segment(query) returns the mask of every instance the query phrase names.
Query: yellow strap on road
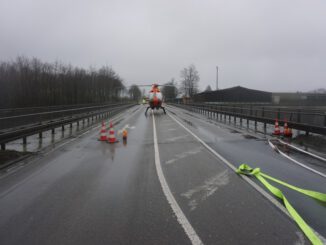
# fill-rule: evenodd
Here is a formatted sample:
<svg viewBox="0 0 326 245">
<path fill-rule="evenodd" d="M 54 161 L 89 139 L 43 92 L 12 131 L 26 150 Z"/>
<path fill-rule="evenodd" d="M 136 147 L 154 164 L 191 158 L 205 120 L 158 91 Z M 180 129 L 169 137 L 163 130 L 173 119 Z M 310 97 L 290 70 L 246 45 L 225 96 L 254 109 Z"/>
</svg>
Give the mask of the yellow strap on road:
<svg viewBox="0 0 326 245">
<path fill-rule="evenodd" d="M 302 189 L 286 183 L 263 173 L 260 170 L 260 168 L 256 168 L 254 169 L 249 166 L 245 164 L 241 164 L 237 170 L 237 173 L 251 176 L 255 176 L 268 190 L 283 201 L 286 208 L 292 217 L 301 229 L 311 242 L 315 245 L 322 245 L 323 243 L 296 211 L 289 202 L 284 195 L 281 190 L 270 184 L 266 179 L 272 180 L 273 181 L 304 194 L 323 202 L 326 202 L 326 194 L 318 192 Z"/>
</svg>

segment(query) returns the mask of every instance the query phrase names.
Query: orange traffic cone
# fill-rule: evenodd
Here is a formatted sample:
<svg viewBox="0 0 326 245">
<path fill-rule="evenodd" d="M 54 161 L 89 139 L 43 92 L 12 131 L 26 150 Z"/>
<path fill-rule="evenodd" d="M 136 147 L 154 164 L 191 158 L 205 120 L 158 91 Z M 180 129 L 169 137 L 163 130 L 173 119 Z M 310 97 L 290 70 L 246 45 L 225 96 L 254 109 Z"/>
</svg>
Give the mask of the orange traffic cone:
<svg viewBox="0 0 326 245">
<path fill-rule="evenodd" d="M 102 141 L 107 141 L 107 136 L 106 129 L 104 121 L 103 120 L 102 125 L 100 133 L 100 137 L 99 140 Z"/>
<path fill-rule="evenodd" d="M 110 122 L 109 136 L 108 141 L 110 143 L 115 143 L 119 141 L 115 138 L 115 133 L 112 122 Z"/>
<path fill-rule="evenodd" d="M 283 133 L 285 137 L 292 137 L 292 131 L 288 126 L 287 122 L 285 119 L 284 128 L 284 132 Z"/>
<path fill-rule="evenodd" d="M 275 125 L 273 135 L 280 135 L 280 130 L 279 126 L 278 119 L 275 119 Z"/>
</svg>

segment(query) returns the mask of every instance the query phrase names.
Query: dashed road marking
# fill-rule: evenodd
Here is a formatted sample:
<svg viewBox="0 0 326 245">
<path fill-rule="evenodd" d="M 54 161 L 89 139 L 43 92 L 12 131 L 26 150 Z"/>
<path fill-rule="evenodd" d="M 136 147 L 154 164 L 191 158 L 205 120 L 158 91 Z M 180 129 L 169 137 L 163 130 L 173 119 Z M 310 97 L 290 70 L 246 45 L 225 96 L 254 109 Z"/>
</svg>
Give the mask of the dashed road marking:
<svg viewBox="0 0 326 245">
<path fill-rule="evenodd" d="M 204 201 L 209 197 L 215 193 L 221 186 L 224 186 L 228 184 L 230 180 L 229 181 L 228 169 L 226 169 L 226 170 L 206 180 L 205 180 L 203 184 L 196 187 L 187 191 L 187 192 L 180 194 L 185 197 L 189 200 L 188 205 L 190 207 L 190 211 L 192 211 L 196 209 L 199 203 Z"/>
<path fill-rule="evenodd" d="M 237 169 L 227 160 L 213 149 L 196 135 L 190 130 L 186 127 L 173 116 L 169 114 L 166 114 L 169 116 L 183 128 L 189 133 L 196 139 L 206 148 L 214 155 L 230 168 L 236 172 Z M 291 218 L 291 217 L 286 210 L 277 200 L 272 197 L 263 189 L 259 186 L 252 180 L 248 177 L 243 175 L 239 176 L 244 179 L 246 181 L 252 186 L 261 194 L 277 207 L 282 211 L 289 217 Z"/>
<path fill-rule="evenodd" d="M 154 142 L 155 160 L 155 164 L 158 177 L 164 194 L 166 196 L 167 200 L 176 216 L 178 221 L 184 230 L 190 240 L 192 244 L 196 245 L 203 244 L 200 238 L 182 211 L 180 207 L 172 194 L 170 189 L 164 176 L 163 171 L 161 165 L 159 153 L 158 143 L 156 130 L 155 119 L 154 113 L 152 114 L 153 120 L 153 134 Z"/>
<path fill-rule="evenodd" d="M 174 158 L 171 159 L 166 161 L 165 164 L 171 164 L 178 161 L 179 160 L 185 158 L 189 156 L 198 154 L 199 153 L 203 150 L 203 147 L 199 147 L 194 149 L 178 154 L 176 154 Z"/>
<path fill-rule="evenodd" d="M 182 136 L 171 137 L 173 138 L 169 138 L 165 141 L 172 142 L 173 142 L 180 139 L 184 139 L 188 137 L 188 135 L 180 135 Z"/>
</svg>

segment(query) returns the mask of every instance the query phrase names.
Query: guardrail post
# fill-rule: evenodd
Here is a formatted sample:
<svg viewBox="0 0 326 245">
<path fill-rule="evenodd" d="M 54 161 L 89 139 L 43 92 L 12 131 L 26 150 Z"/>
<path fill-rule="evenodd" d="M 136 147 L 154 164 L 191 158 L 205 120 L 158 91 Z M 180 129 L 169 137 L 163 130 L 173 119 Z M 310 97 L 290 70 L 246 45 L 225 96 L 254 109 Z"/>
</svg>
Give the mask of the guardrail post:
<svg viewBox="0 0 326 245">
<path fill-rule="evenodd" d="M 249 119 L 247 117 L 247 129 L 249 126 Z"/>
<path fill-rule="evenodd" d="M 39 132 L 39 139 L 40 139 L 44 138 L 42 136 L 42 132 Z"/>
<path fill-rule="evenodd" d="M 325 112 L 324 119 L 324 127 L 326 127 L 326 114 Z"/>
<path fill-rule="evenodd" d="M 66 130 L 65 129 L 64 125 L 62 125 L 62 131 Z"/>
<path fill-rule="evenodd" d="M 233 113 L 234 119 L 234 125 L 236 125 L 236 114 L 235 116 L 236 112 L 236 108 L 234 107 L 233 106 L 233 111 L 234 115 Z"/>
<path fill-rule="evenodd" d="M 240 124 L 242 127 L 242 122 L 243 112 L 243 108 L 241 105 L 240 112 Z"/>
<path fill-rule="evenodd" d="M 26 145 L 27 143 L 27 137 L 23 137 L 23 145 Z"/>
<path fill-rule="evenodd" d="M 300 123 L 301 121 L 301 113 L 300 109 L 298 109 L 297 114 L 297 122 Z"/>
<path fill-rule="evenodd" d="M 51 131 L 52 135 L 55 134 L 55 129 L 54 127 Z"/>
<path fill-rule="evenodd" d="M 5 150 L 6 148 L 5 143 L 2 143 L 1 146 L 1 150 Z"/>
</svg>

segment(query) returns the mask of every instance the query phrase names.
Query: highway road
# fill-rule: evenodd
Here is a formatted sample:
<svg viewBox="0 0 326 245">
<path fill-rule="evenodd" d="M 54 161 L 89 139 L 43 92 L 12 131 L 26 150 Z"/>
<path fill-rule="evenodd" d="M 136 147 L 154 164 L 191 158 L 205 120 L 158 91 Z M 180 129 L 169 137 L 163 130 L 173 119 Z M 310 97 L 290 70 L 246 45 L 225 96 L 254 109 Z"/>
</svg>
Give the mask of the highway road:
<svg viewBox="0 0 326 245">
<path fill-rule="evenodd" d="M 238 175 L 219 158 L 210 152 L 200 141 L 201 139 L 236 167 L 244 162 L 254 167 L 261 167 L 262 171 L 287 182 L 305 188 L 326 193 L 326 179 L 297 166 L 272 150 L 265 139 L 253 136 L 244 131 L 236 131 L 224 125 L 180 109 L 169 107 L 166 116 L 159 110 L 144 116 L 145 107 L 137 106 L 113 118 L 115 129 L 128 128 L 128 142 L 120 142 L 112 145 L 98 141 L 99 126 L 90 130 L 65 140 L 52 148 L 41 151 L 27 164 L 14 166 L 0 175 L 0 244 L 195 244 L 310 244 L 291 218 L 285 214 L 278 201 L 269 195 L 256 185 L 251 184 Z M 326 237 L 326 211 L 323 205 L 283 187 L 282 190 L 303 218 L 322 236 Z"/>
</svg>

